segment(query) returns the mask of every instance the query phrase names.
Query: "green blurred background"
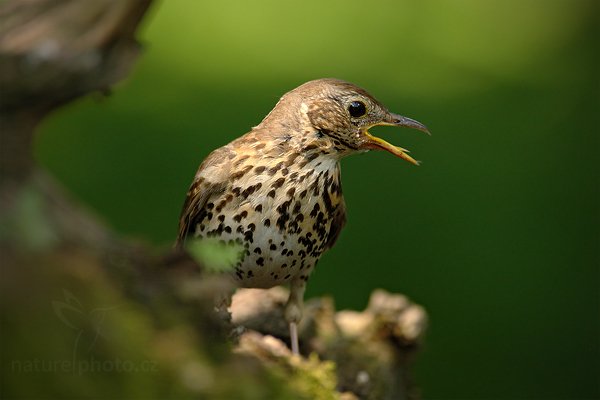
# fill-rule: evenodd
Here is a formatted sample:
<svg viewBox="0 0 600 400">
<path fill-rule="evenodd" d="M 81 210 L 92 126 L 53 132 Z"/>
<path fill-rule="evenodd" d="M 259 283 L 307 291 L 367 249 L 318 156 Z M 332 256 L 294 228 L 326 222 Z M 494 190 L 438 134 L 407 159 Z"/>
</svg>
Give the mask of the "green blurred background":
<svg viewBox="0 0 600 400">
<path fill-rule="evenodd" d="M 393 111 L 418 119 L 431 128 L 431 138 L 416 131 L 381 128 L 375 131 L 395 144 L 408 148 L 424 163 L 418 169 L 388 154 L 372 153 L 343 160 L 344 188 L 350 219 L 335 249 L 325 256 L 310 281 L 307 296 L 333 295 L 339 308 L 363 308 L 374 287 L 404 293 L 427 308 L 432 323 L 415 371 L 425 398 L 599 398 L 599 245 L 599 167 L 598 2 L 593 0 L 401 1 L 206 2 L 181 0 L 156 3 L 140 34 L 145 50 L 131 76 L 108 97 L 93 96 L 63 109 L 44 122 L 36 144 L 37 157 L 78 197 L 119 232 L 168 248 L 175 238 L 179 212 L 188 186 L 201 160 L 211 151 L 256 126 L 283 93 L 310 79 L 335 76 L 366 88 Z"/>
</svg>

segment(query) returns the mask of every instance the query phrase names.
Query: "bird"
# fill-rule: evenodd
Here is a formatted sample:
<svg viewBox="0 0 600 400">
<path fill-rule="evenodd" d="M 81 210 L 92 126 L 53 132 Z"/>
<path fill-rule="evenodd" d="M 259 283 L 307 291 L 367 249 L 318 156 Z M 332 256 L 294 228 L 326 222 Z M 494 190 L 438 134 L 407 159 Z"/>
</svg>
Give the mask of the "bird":
<svg viewBox="0 0 600 400">
<path fill-rule="evenodd" d="M 211 238 L 223 244 L 239 246 L 239 256 L 232 262 L 230 274 L 238 287 L 265 289 L 289 283 L 290 290 L 284 313 L 290 332 L 290 345 L 293 354 L 299 354 L 297 323 L 302 319 L 304 292 L 311 273 L 322 254 L 334 246 L 346 221 L 346 209 L 340 177 L 340 160 L 347 156 L 372 150 L 384 150 L 414 165 L 420 165 L 407 151 L 369 133 L 369 128 L 380 125 L 412 128 L 429 134 L 428 128 L 420 122 L 391 112 L 365 90 L 349 82 L 330 78 L 309 81 L 284 94 L 261 122 L 247 133 L 209 154 L 200 165 L 190 186 L 182 209 L 176 246 L 183 247 L 186 239 L 191 237 L 201 241 Z"/>
</svg>

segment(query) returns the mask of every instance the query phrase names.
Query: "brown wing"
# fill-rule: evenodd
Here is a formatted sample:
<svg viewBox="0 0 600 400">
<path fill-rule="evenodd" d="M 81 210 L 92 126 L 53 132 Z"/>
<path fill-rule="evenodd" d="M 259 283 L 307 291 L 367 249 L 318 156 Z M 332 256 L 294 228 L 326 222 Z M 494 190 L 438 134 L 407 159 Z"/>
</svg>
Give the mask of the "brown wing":
<svg viewBox="0 0 600 400">
<path fill-rule="evenodd" d="M 332 204 L 337 203 L 335 210 L 333 212 L 332 222 L 325 247 L 327 249 L 333 247 L 339 236 L 346 222 L 346 207 L 342 192 L 340 170 L 338 169 L 336 174 L 334 175 L 332 184 L 329 187 L 332 192 L 331 192 L 330 196 L 332 196 L 329 202 Z"/>
<path fill-rule="evenodd" d="M 202 219 L 206 212 L 205 207 L 209 200 L 223 193 L 228 188 L 230 164 L 228 155 L 232 152 L 228 147 L 223 147 L 211 153 L 200 166 L 194 180 L 189 189 L 182 210 L 179 223 L 179 230 L 176 245 L 178 247 L 182 246 L 186 238 L 195 228 L 197 222 Z"/>
<path fill-rule="evenodd" d="M 325 249 L 330 249 L 336 242 L 346 222 L 346 209 L 343 200 L 339 205 L 334 215 L 330 229 L 325 247 Z"/>
</svg>

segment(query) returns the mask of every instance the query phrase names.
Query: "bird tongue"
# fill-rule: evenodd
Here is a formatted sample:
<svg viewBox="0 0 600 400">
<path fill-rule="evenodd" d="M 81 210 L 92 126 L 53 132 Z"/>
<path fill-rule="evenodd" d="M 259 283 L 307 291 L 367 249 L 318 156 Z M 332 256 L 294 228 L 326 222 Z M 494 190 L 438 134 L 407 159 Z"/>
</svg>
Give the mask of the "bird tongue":
<svg viewBox="0 0 600 400">
<path fill-rule="evenodd" d="M 365 130 L 363 133 L 367 139 L 367 141 L 363 148 L 374 149 L 378 149 L 385 150 L 400 158 L 401 158 L 413 164 L 418 166 L 420 163 L 407 154 L 409 151 L 406 149 L 393 145 L 381 138 L 374 136 Z"/>
</svg>

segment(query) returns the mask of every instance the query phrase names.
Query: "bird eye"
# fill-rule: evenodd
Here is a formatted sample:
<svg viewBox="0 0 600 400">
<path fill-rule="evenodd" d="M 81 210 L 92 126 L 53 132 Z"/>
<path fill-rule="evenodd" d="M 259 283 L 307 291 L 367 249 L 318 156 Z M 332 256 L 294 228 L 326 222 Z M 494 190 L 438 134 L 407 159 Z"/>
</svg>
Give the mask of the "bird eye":
<svg viewBox="0 0 600 400">
<path fill-rule="evenodd" d="M 348 107 L 348 112 L 349 112 L 351 116 L 356 118 L 364 116 L 366 113 L 366 107 L 364 103 L 359 101 L 352 101 Z"/>
</svg>

